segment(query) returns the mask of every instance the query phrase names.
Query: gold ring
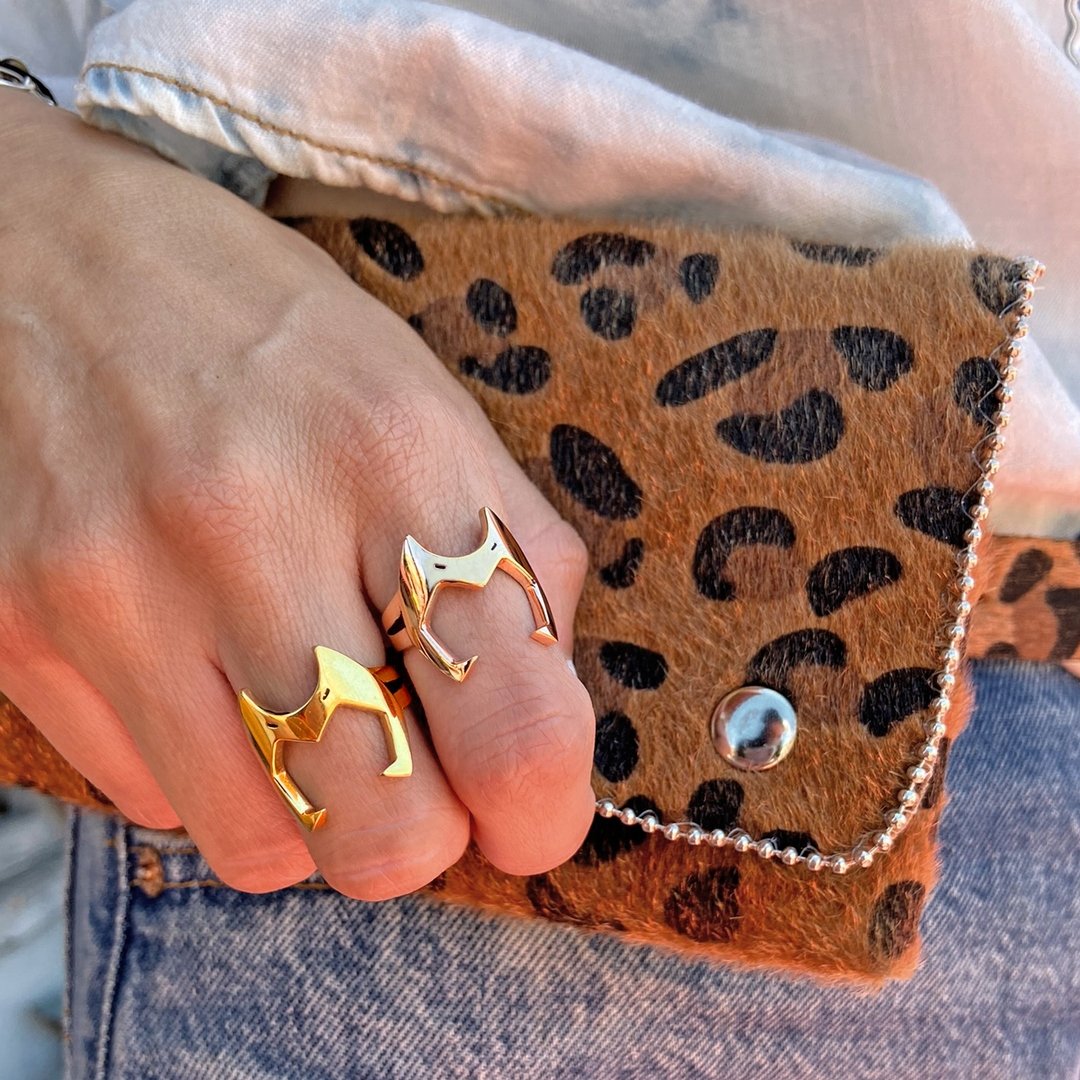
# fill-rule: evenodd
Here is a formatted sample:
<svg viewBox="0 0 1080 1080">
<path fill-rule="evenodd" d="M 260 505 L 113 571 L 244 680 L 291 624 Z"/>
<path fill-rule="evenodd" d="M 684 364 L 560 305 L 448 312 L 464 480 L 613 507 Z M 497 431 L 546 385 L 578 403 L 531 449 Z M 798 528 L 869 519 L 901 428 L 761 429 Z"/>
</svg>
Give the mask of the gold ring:
<svg viewBox="0 0 1080 1080">
<path fill-rule="evenodd" d="M 391 665 L 369 668 L 333 649 L 318 645 L 313 648 L 319 672 L 316 689 L 302 707 L 290 713 L 274 713 L 260 707 L 244 688 L 238 694 L 240 710 L 255 748 L 277 788 L 299 821 L 311 831 L 326 823 L 326 808 L 316 809 L 293 780 L 284 765 L 284 743 L 292 741 L 319 742 L 335 709 L 340 706 L 352 707 L 375 714 L 382 720 L 391 762 L 381 775 L 395 777 L 409 776 L 412 772 L 412 757 L 404 725 L 404 709 L 411 702 L 411 696 L 400 673 Z"/>
<path fill-rule="evenodd" d="M 409 534 L 403 542 L 399 576 L 399 589 L 382 614 L 382 624 L 392 645 L 402 652 L 414 645 L 443 673 L 458 682 L 465 680 L 477 659 L 476 655 L 463 659 L 454 657 L 433 632 L 430 625 L 431 608 L 440 589 L 447 587 L 483 589 L 498 569 L 504 570 L 526 593 L 535 625 L 530 637 L 548 646 L 557 642 L 557 632 L 547 599 L 526 557 L 507 527 L 489 507 L 482 507 L 479 514 L 485 537 L 477 549 L 463 556 L 451 557 L 439 555 L 423 547 Z"/>
</svg>

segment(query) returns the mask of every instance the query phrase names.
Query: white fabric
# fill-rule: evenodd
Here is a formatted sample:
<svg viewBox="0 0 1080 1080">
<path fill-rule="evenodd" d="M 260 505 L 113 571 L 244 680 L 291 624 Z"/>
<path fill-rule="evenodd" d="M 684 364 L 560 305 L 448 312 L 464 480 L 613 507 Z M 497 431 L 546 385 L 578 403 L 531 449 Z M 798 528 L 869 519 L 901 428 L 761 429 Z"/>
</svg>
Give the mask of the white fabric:
<svg viewBox="0 0 1080 1080">
<path fill-rule="evenodd" d="M 1080 401 L 1080 74 L 1066 53 L 1066 8 L 1049 0 L 951 0 L 948 5 L 850 0 L 465 0 L 439 4 L 397 0 L 154 0 L 39 0 L 31 15 L 18 0 L 0 0 L 0 46 L 62 79 L 90 26 L 76 104 L 91 122 L 125 132 L 258 202 L 273 172 L 346 188 L 364 187 L 447 211 L 517 206 L 540 212 L 681 217 L 716 224 L 769 226 L 809 239 L 878 245 L 905 236 L 985 242 L 1011 254 L 1034 254 L 1050 266 L 1037 306 L 1037 339 Z M 1033 346 L 1027 350 L 1028 382 L 1018 386 L 1015 432 L 1024 449 L 1024 483 L 1003 481 L 994 519 L 1001 529 L 1066 535 L 1080 529 L 1080 412 Z M 48 8 L 63 14 L 62 34 L 48 41 Z"/>
</svg>

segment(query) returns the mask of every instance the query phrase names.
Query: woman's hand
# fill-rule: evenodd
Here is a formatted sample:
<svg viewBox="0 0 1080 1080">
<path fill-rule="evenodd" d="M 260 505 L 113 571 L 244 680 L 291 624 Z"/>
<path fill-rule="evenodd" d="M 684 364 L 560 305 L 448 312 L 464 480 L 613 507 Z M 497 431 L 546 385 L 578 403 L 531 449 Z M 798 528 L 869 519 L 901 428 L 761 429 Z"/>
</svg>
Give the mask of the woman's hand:
<svg viewBox="0 0 1080 1080">
<path fill-rule="evenodd" d="M 0 156 L 5 162 L 0 212 L 0 687 L 62 753 L 132 819 L 155 827 L 185 826 L 221 879 L 240 890 L 263 891 L 297 882 L 317 867 L 337 890 L 365 900 L 391 897 L 419 888 L 460 857 L 471 834 L 494 865 L 517 875 L 551 869 L 576 851 L 592 819 L 591 763 L 594 722 L 588 695 L 567 664 L 569 633 L 586 566 L 584 545 L 512 461 L 478 407 L 405 324 L 349 281 L 321 250 L 228 193 L 118 138 L 89 129 L 72 117 L 10 92 L 0 96 Z M 267 708 L 286 712 L 303 704 L 314 688 L 313 644 L 328 645 L 372 667 L 385 659 L 378 614 L 395 592 L 401 543 L 407 532 L 446 555 L 474 549 L 482 505 L 491 505 L 513 530 L 547 592 L 563 639 L 553 648 L 536 644 L 525 595 L 501 573 L 482 593 L 448 592 L 438 607 L 438 633 L 459 653 L 483 658 L 465 684 L 452 683 L 413 649 L 406 656 L 431 732 L 408 720 L 415 770 L 409 779 L 381 778 L 387 752 L 381 725 L 368 714 L 340 709 L 320 744 L 291 744 L 287 767 L 314 803 L 330 810 L 326 829 L 302 833 L 250 747 L 235 693 L 244 686 Z"/>
</svg>

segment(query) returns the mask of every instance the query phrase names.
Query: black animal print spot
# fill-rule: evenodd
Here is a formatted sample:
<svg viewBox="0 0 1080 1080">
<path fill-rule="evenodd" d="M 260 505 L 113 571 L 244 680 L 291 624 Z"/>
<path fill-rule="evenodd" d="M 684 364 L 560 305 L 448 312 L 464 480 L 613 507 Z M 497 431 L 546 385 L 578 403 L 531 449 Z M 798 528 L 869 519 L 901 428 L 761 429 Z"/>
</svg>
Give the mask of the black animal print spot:
<svg viewBox="0 0 1080 1080">
<path fill-rule="evenodd" d="M 643 266 L 651 260 L 655 253 L 655 247 L 651 242 L 619 233 L 596 232 L 580 236 L 563 247 L 556 255 L 551 268 L 551 273 L 558 283 L 564 285 L 578 284 L 589 278 L 605 265 L 617 265 L 634 267 Z"/>
<path fill-rule="evenodd" d="M 658 404 L 666 406 L 683 405 L 696 400 L 755 369 L 772 356 L 778 334 L 775 329 L 764 328 L 741 333 L 708 348 L 690 357 L 667 372 L 658 383 L 655 394 Z"/>
<path fill-rule="evenodd" d="M 806 590 L 811 609 L 820 617 L 830 615 L 847 603 L 897 581 L 902 575 L 902 567 L 895 555 L 885 549 L 857 546 L 830 553 L 810 570 L 806 584 Z"/>
<path fill-rule="evenodd" d="M 587 431 L 570 425 L 557 425 L 551 433 L 550 450 L 553 472 L 556 479 L 578 502 L 602 517 L 620 520 L 635 518 L 641 511 L 642 491 L 626 472 L 614 451 Z"/>
<path fill-rule="evenodd" d="M 921 805 L 925 809 L 931 809 L 938 803 L 944 787 L 949 749 L 952 741 L 947 737 L 943 737 L 938 744 L 938 757 L 932 774 L 924 789 Z"/>
<path fill-rule="evenodd" d="M 725 942 L 730 940 L 736 930 L 739 911 L 737 892 L 740 876 L 737 866 L 720 866 L 693 872 L 672 891 L 665 904 L 665 921 L 677 932 L 697 941 Z"/>
<path fill-rule="evenodd" d="M 872 736 L 883 737 L 898 723 L 914 713 L 927 709 L 938 695 L 933 685 L 934 672 L 929 668 L 913 667 L 888 671 L 864 687 L 859 710 L 860 719 Z"/>
<path fill-rule="evenodd" d="M 884 253 L 880 249 L 869 247 L 856 247 L 840 244 L 828 244 L 800 241 L 792 241 L 792 248 L 809 259 L 820 262 L 856 267 L 863 267 L 871 264 Z"/>
<path fill-rule="evenodd" d="M 1058 661 L 1072 658 L 1080 647 L 1080 589 L 1074 588 L 1047 589 L 1046 601 L 1057 619 L 1058 627 L 1055 643 L 1049 655 L 1049 660 Z"/>
<path fill-rule="evenodd" d="M 1000 380 L 997 368 L 989 359 L 981 357 L 972 357 L 960 364 L 954 377 L 953 394 L 957 405 L 970 415 L 976 422 L 985 425 L 992 425 L 995 413 L 999 406 L 994 394 Z"/>
<path fill-rule="evenodd" d="M 408 233 L 398 225 L 392 222 L 365 217 L 356 219 L 350 222 L 349 228 L 358 245 L 381 269 L 403 281 L 411 281 L 424 270 L 424 260 L 419 247 Z"/>
<path fill-rule="evenodd" d="M 510 293 L 495 281 L 485 278 L 479 278 L 468 287 L 465 300 L 467 309 L 474 320 L 485 332 L 501 337 L 505 337 L 517 328 L 517 314 L 515 305 Z"/>
<path fill-rule="evenodd" d="M 999 589 L 998 598 L 1002 603 L 1014 603 L 1025 595 L 1048 575 L 1053 565 L 1053 559 L 1043 551 L 1037 548 L 1028 548 L 1015 559 Z"/>
<path fill-rule="evenodd" d="M 738 414 L 719 422 L 716 429 L 719 437 L 738 452 L 771 463 L 798 464 L 818 460 L 835 449 L 844 431 L 844 418 L 839 402 L 826 391 L 818 389 L 810 391 L 776 414 Z"/>
<path fill-rule="evenodd" d="M 885 888 L 874 905 L 869 922 L 869 946 L 871 954 L 880 961 L 892 960 L 902 954 L 914 941 L 917 935 L 919 920 L 925 897 L 925 887 L 919 882 L 907 880 L 894 883 Z"/>
<path fill-rule="evenodd" d="M 648 840 L 650 836 L 640 828 L 625 825 L 617 818 L 604 818 L 596 814 L 588 833 L 582 845 L 573 857 L 574 863 L 593 866 L 611 861 Z M 622 805 L 633 809 L 639 816 L 647 812 L 654 814 L 659 822 L 662 818 L 659 810 L 654 802 L 645 796 L 637 795 L 626 800 Z"/>
<path fill-rule="evenodd" d="M 716 518 L 705 526 L 698 538 L 693 561 L 693 575 L 698 592 L 710 600 L 728 601 L 735 598 L 735 585 L 723 575 L 731 553 L 741 545 L 764 544 L 790 549 L 795 541 L 795 529 L 790 520 L 779 510 L 763 507 L 741 507 Z"/>
<path fill-rule="evenodd" d="M 964 534 L 970 526 L 970 518 L 966 511 L 963 493 L 953 488 L 941 486 L 933 486 L 906 492 L 897 498 L 894 508 L 894 513 L 904 525 L 957 548 L 965 547 Z"/>
<path fill-rule="evenodd" d="M 847 361 L 850 378 L 864 389 L 879 392 L 885 390 L 914 367 L 914 355 L 910 345 L 899 335 L 884 329 L 862 326 L 839 326 L 832 331 L 832 340 L 835 347 Z"/>
<path fill-rule="evenodd" d="M 520 346 L 512 345 L 501 351 L 489 367 L 473 356 L 465 356 L 460 361 L 460 369 L 464 375 L 477 378 L 488 386 L 513 394 L 529 394 L 541 389 L 549 380 L 551 373 L 551 362 L 549 354 L 542 348 L 534 346 Z"/>
<path fill-rule="evenodd" d="M 637 732 L 630 718 L 619 710 L 612 710 L 598 717 L 596 724 L 596 736 L 594 752 L 594 764 L 601 775 L 609 782 L 616 783 L 626 780 L 636 768 L 639 760 L 639 741 Z"/>
<path fill-rule="evenodd" d="M 538 914 L 552 921 L 564 922 L 586 927 L 601 926 L 616 930 L 625 931 L 625 926 L 621 921 L 614 919 L 597 919 L 572 907 L 546 872 L 531 876 L 527 879 L 525 888 L 526 896 Z"/>
<path fill-rule="evenodd" d="M 786 848 L 791 847 L 800 855 L 808 848 L 817 850 L 818 846 L 814 838 L 809 834 L 804 832 L 780 829 L 774 829 L 766 832 L 762 835 L 761 840 L 771 840 L 777 850 L 782 852 Z"/>
<path fill-rule="evenodd" d="M 995 316 L 1000 316 L 1005 309 L 1022 295 L 1020 281 L 1025 268 L 1023 263 L 998 257 L 976 256 L 970 264 L 970 276 L 973 289 L 980 302 Z"/>
<path fill-rule="evenodd" d="M 783 635 L 761 648 L 752 659 L 747 670 L 747 684 L 767 686 L 791 698 L 792 696 L 788 681 L 792 669 L 801 665 L 825 666 L 837 669 L 845 667 L 847 660 L 846 644 L 833 632 L 816 629 L 805 629 Z"/>
<path fill-rule="evenodd" d="M 985 653 L 985 657 L 989 659 L 1019 659 L 1019 653 L 1015 645 L 1011 643 L 1001 641 L 993 644 L 986 649 Z"/>
<path fill-rule="evenodd" d="M 698 304 L 708 297 L 714 289 L 719 271 L 719 258 L 711 253 L 696 253 L 686 256 L 680 263 L 679 270 L 681 282 L 691 302 Z"/>
<path fill-rule="evenodd" d="M 406 321 L 409 326 L 420 335 L 423 336 L 424 328 L 424 322 L 423 317 L 420 313 L 416 313 L 409 316 Z"/>
<path fill-rule="evenodd" d="M 606 286 L 601 286 L 587 290 L 581 298 L 580 308 L 583 319 L 589 329 L 606 340 L 613 341 L 627 337 L 632 333 L 636 318 L 636 303 L 632 293 L 623 292 Z"/>
<path fill-rule="evenodd" d="M 609 641 L 601 646 L 599 653 L 602 666 L 610 677 L 625 687 L 636 690 L 655 689 L 662 685 L 667 675 L 667 661 L 661 653 L 627 642 Z"/>
<path fill-rule="evenodd" d="M 553 921 L 578 923 L 580 920 L 577 913 L 572 911 L 564 897 L 545 872 L 528 877 L 525 888 L 526 896 L 538 914 Z"/>
<path fill-rule="evenodd" d="M 715 829 L 729 830 L 735 826 L 744 798 L 744 790 L 737 781 L 729 779 L 714 779 L 702 783 L 696 790 L 691 798 L 687 810 L 687 818 L 708 831 Z"/>
<path fill-rule="evenodd" d="M 626 541 L 622 552 L 616 560 L 600 568 L 599 575 L 603 583 L 612 589 L 624 589 L 632 586 L 644 557 L 645 547 L 643 539 L 631 538 Z"/>
</svg>

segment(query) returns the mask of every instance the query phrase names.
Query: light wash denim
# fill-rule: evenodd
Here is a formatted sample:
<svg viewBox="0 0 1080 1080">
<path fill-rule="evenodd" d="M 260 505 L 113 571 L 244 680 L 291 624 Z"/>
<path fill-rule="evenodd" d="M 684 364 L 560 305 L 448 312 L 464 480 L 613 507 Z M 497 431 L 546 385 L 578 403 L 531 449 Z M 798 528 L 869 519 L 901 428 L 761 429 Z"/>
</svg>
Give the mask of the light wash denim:
<svg viewBox="0 0 1080 1080">
<path fill-rule="evenodd" d="M 871 997 L 846 988 L 701 962 L 564 925 L 486 914 L 421 896 L 367 904 L 310 886 L 257 897 L 202 883 L 212 872 L 182 841 L 81 811 L 73 816 L 69 919 L 68 1068 L 72 1078 L 475 1078 L 627 1080 L 675 1078 L 830 1078 L 1064 1080 L 1080 1076 L 1080 681 L 1055 667 L 986 661 L 973 667 L 979 707 L 949 758 L 949 802 L 940 832 L 944 872 L 923 917 L 924 957 L 916 977 Z M 140 844 L 162 851 L 166 886 L 155 899 L 134 886 Z"/>
</svg>

